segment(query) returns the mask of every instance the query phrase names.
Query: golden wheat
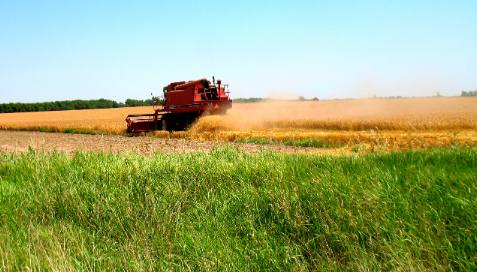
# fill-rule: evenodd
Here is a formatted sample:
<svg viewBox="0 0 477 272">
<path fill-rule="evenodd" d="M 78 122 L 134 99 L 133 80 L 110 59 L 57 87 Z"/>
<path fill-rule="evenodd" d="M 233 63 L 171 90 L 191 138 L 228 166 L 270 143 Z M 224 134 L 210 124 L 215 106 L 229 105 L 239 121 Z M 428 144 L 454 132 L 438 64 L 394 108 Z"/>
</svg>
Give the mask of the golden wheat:
<svg viewBox="0 0 477 272">
<path fill-rule="evenodd" d="M 452 144 L 477 145 L 477 98 L 426 98 L 424 99 L 380 99 L 307 102 L 273 102 L 242 104 L 234 104 L 233 109 L 225 115 L 201 117 L 189 131 L 169 133 L 162 131 L 153 133 L 158 137 L 187 138 L 199 140 L 232 141 L 244 139 L 267 139 L 276 141 L 314 139 L 334 144 L 351 145 L 361 144 L 384 147 L 394 149 L 436 146 L 446 146 Z M 115 134 L 124 133 L 126 125 L 124 119 L 129 114 L 153 112 L 151 106 L 131 108 L 63 111 L 59 112 L 45 112 L 0 114 L 0 128 L 8 129 L 36 130 L 43 128 L 53 131 L 62 131 L 66 129 L 91 130 L 101 133 L 110 133 Z"/>
<path fill-rule="evenodd" d="M 314 102 L 274 102 L 234 105 L 233 109 L 225 116 L 210 116 L 202 118 L 195 126 L 196 131 L 236 130 L 259 129 L 293 129 L 352 130 L 356 131 L 365 130 L 432 130 L 477 129 L 477 98 L 427 98 L 425 99 L 383 99 L 324 101 Z"/>
<path fill-rule="evenodd" d="M 16 113 L 0 114 L 0 128 L 7 129 L 14 129 L 37 130 L 40 128 L 46 128 L 60 132 L 66 129 L 93 130 L 102 133 L 109 133 L 116 134 L 125 132 L 126 123 L 125 119 L 128 114 L 151 113 L 152 107 L 132 107 L 130 108 L 100 109 L 86 110 L 55 111 L 49 112 L 38 112 Z"/>
</svg>

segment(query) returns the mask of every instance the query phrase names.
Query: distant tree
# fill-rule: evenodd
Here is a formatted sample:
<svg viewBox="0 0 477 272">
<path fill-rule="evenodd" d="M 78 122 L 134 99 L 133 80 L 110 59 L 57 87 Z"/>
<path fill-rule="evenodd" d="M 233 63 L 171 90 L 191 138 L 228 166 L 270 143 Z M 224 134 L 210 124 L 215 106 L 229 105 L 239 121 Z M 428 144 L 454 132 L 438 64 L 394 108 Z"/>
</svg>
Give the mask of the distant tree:
<svg viewBox="0 0 477 272">
<path fill-rule="evenodd" d="M 68 110 L 90 109 L 103 108 L 113 108 L 124 107 L 125 103 L 104 99 L 98 99 L 96 100 L 79 100 L 57 101 L 46 102 L 36 103 L 6 103 L 0 104 L 0 113 L 19 112 L 49 111 Z M 146 100 L 137 100 L 132 104 L 139 105 L 153 105 L 150 99 Z"/>
<path fill-rule="evenodd" d="M 473 90 L 475 91 L 462 91 L 461 96 L 466 97 L 473 97 L 477 96 L 477 90 Z"/>
<path fill-rule="evenodd" d="M 259 98 L 254 97 L 250 98 L 237 98 L 233 99 L 233 102 L 236 103 L 248 103 L 259 102 L 264 100 L 263 98 Z"/>
</svg>

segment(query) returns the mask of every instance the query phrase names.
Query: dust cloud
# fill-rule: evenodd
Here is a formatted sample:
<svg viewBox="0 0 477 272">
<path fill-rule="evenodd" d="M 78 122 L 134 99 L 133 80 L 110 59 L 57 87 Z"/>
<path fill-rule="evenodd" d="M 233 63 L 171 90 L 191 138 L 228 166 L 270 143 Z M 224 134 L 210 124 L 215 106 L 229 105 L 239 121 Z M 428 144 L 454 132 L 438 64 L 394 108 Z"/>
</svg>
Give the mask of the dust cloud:
<svg viewBox="0 0 477 272">
<path fill-rule="evenodd" d="M 302 128 L 305 121 L 312 128 L 319 128 L 321 124 L 333 122 L 343 124 L 348 122 L 353 124 L 366 123 L 372 124 L 387 123 L 386 127 L 392 127 L 392 121 L 401 124 L 407 123 L 411 126 L 435 125 L 439 123 L 447 125 L 453 122 L 458 123 L 462 126 L 468 123 L 473 125 L 477 120 L 477 99 L 447 98 L 415 98 L 411 99 L 359 99 L 316 101 L 270 101 L 254 103 L 235 103 L 232 109 L 228 111 L 226 115 L 204 116 L 191 128 L 196 131 L 239 130 L 262 129 L 273 128 L 275 124 L 286 124 L 292 129 L 295 123 L 302 123 L 298 127 Z"/>
</svg>

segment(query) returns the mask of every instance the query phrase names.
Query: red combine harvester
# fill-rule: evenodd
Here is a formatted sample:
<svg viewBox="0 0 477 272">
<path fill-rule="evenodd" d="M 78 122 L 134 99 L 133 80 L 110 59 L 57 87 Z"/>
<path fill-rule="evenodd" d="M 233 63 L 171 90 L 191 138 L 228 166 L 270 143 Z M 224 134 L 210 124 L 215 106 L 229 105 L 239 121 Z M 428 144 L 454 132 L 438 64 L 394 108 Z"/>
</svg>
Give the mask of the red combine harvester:
<svg viewBox="0 0 477 272">
<path fill-rule="evenodd" d="M 140 114 L 128 115 L 126 119 L 127 125 L 127 132 L 134 133 L 147 132 L 157 130 L 165 130 L 172 131 L 185 130 L 199 117 L 204 113 L 215 114 L 224 114 L 228 109 L 232 107 L 232 101 L 229 97 L 228 85 L 221 85 L 221 80 L 211 82 L 206 79 L 198 79 L 200 80 L 175 82 L 169 84 L 163 89 L 164 97 L 163 106 L 154 106 L 154 113 L 150 114 Z"/>
</svg>

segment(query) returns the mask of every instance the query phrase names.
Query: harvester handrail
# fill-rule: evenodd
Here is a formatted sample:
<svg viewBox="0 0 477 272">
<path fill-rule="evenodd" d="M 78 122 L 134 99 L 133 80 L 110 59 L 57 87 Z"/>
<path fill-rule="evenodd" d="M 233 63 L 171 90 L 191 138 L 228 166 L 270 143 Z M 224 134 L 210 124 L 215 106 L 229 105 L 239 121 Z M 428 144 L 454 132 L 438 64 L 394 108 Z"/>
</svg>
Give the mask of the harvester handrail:
<svg viewBox="0 0 477 272">
<path fill-rule="evenodd" d="M 152 116 L 161 115 L 167 112 L 158 112 L 157 114 L 153 113 L 154 114 L 131 114 L 126 117 L 141 117 Z"/>
</svg>

